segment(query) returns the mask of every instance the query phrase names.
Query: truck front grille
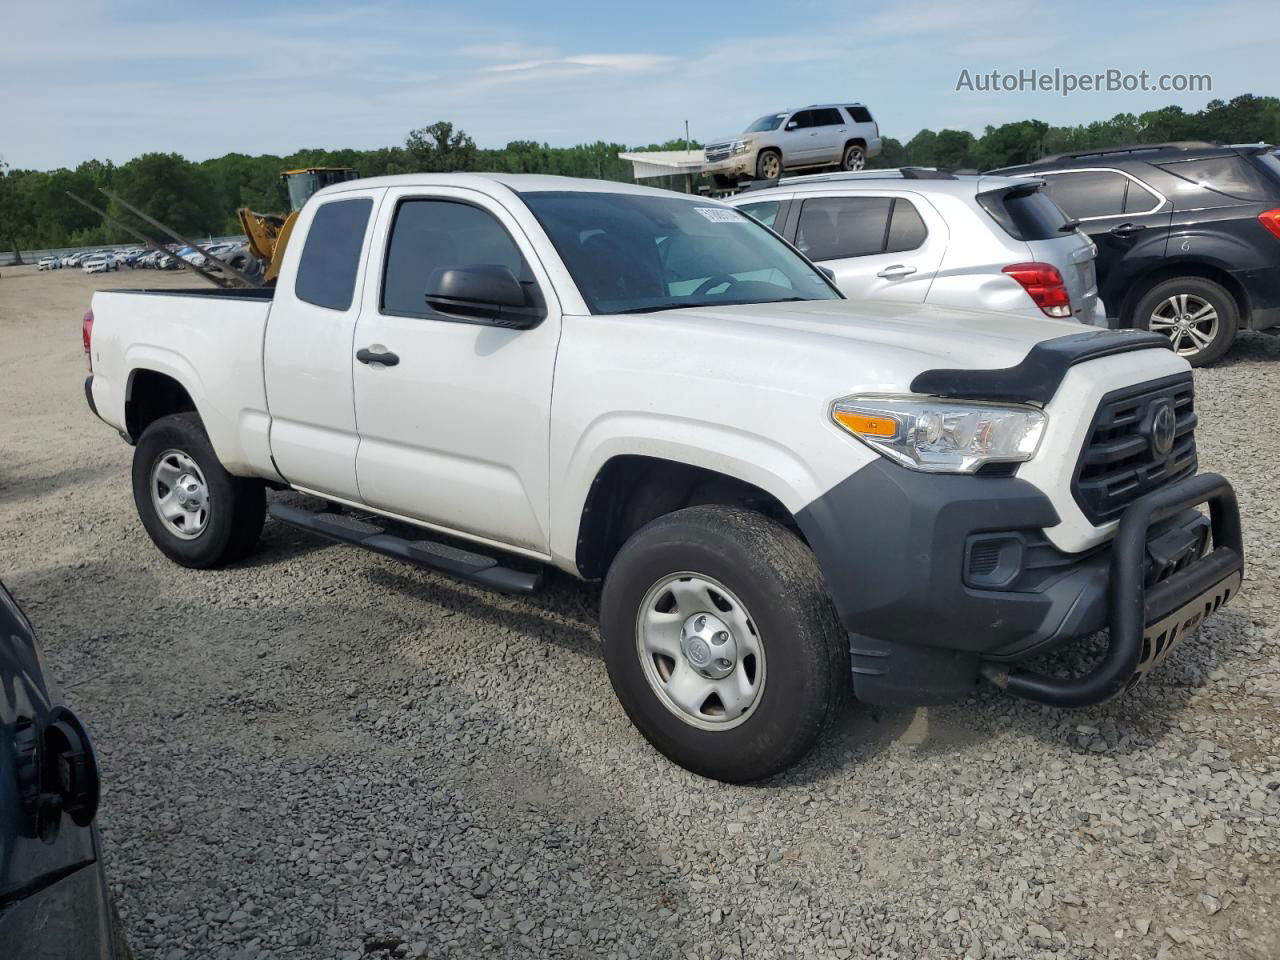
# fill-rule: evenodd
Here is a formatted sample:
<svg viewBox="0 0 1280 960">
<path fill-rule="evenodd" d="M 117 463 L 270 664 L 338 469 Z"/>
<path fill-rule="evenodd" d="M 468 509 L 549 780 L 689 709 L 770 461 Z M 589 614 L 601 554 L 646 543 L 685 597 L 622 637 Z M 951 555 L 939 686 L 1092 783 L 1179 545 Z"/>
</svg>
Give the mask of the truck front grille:
<svg viewBox="0 0 1280 960">
<path fill-rule="evenodd" d="M 704 157 L 707 162 L 717 162 L 725 159 L 729 157 L 730 153 L 731 144 L 727 143 L 708 145 L 704 151 Z"/>
<path fill-rule="evenodd" d="M 1198 466 L 1194 432 L 1197 418 L 1194 408 L 1194 386 L 1191 374 L 1182 374 L 1106 394 L 1098 408 L 1077 465 L 1072 492 L 1084 515 L 1096 525 L 1116 520 L 1130 503 L 1156 488 L 1194 474 Z M 1160 448 L 1157 419 L 1163 407 L 1172 409 L 1174 424 L 1172 444 L 1167 451 Z"/>
</svg>

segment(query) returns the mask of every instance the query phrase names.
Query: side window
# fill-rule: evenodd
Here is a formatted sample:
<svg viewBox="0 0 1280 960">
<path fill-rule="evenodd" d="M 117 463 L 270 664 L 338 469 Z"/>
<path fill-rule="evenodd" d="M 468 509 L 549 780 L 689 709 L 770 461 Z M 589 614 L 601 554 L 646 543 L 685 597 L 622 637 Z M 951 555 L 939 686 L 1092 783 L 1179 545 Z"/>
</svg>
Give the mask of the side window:
<svg viewBox="0 0 1280 960">
<path fill-rule="evenodd" d="M 459 268 L 496 265 L 507 268 L 523 284 L 532 284 L 533 276 L 510 234 L 490 213 L 466 203 L 424 199 L 402 201 L 397 209 L 386 256 L 381 303 L 383 312 L 398 315 L 437 317 L 426 305 L 424 298 L 428 280 L 437 271 Z"/>
<path fill-rule="evenodd" d="M 917 209 L 908 199 L 896 198 L 894 202 L 890 224 L 886 252 L 891 253 L 903 252 L 916 249 L 923 244 L 927 236 L 927 229 Z"/>
<path fill-rule="evenodd" d="M 787 124 L 794 122 L 797 129 L 804 129 L 814 126 L 813 115 L 813 111 L 807 110 L 796 111 Z"/>
<path fill-rule="evenodd" d="M 814 126 L 819 126 L 842 125 L 844 121 L 839 111 L 834 108 L 823 108 L 812 111 L 814 118 Z"/>
<path fill-rule="evenodd" d="M 778 226 L 776 222 L 782 206 L 782 201 L 764 201 L 756 203 L 741 205 L 738 209 L 777 232 Z"/>
<path fill-rule="evenodd" d="M 868 123 L 872 122 L 872 117 L 868 109 L 863 106 L 849 106 L 845 108 L 854 123 Z"/>
<path fill-rule="evenodd" d="M 889 198 L 863 197 L 834 197 L 805 200 L 801 209 L 796 244 L 811 260 L 820 261 L 884 253 L 893 200 Z"/>
<path fill-rule="evenodd" d="M 320 206 L 311 222 L 295 278 L 295 295 L 301 300 L 328 309 L 344 311 L 351 307 L 364 237 L 372 208 L 372 199 L 367 197 L 327 202 Z"/>
<path fill-rule="evenodd" d="M 1161 205 L 1161 199 L 1143 185 L 1133 180 L 1128 180 L 1127 189 L 1124 207 L 1124 214 L 1142 214 L 1151 212 Z"/>
<path fill-rule="evenodd" d="M 1123 174 L 1110 171 L 1084 171 L 1069 173 L 1045 175 L 1047 193 L 1073 220 L 1123 214 L 1126 188 L 1129 181 Z"/>
<path fill-rule="evenodd" d="M 1263 175 L 1243 157 L 1233 156 L 1185 161 L 1159 165 L 1165 170 L 1200 187 L 1237 199 L 1256 202 L 1266 201 L 1270 194 L 1270 186 Z"/>
</svg>

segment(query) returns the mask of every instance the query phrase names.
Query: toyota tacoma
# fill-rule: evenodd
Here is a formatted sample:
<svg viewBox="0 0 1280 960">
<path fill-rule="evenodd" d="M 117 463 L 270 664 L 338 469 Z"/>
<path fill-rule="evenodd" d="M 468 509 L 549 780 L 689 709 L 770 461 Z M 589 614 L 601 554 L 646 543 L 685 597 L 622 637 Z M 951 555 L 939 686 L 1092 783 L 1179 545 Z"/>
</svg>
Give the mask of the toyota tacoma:
<svg viewBox="0 0 1280 960">
<path fill-rule="evenodd" d="M 253 549 L 268 513 L 275 521 L 502 591 L 534 591 L 546 566 L 602 583 L 601 620 L 605 666 L 625 713 L 660 752 L 697 773 L 732 782 L 768 777 L 801 759 L 848 697 L 896 706 L 961 700 L 984 681 L 1036 702 L 1068 707 L 1101 703 L 1135 683 L 1241 587 L 1243 560 L 1238 508 L 1227 480 L 1197 471 L 1193 375 L 1163 335 L 1137 331 L 1085 331 L 1073 323 L 924 305 L 851 302 L 798 250 L 747 215 L 714 201 L 627 185 L 546 176 L 418 175 L 351 181 L 321 190 L 303 208 L 274 289 L 98 291 L 84 322 L 89 406 L 134 446 L 132 491 L 143 526 L 161 551 L 189 568 L 230 564 Z M 1031 658 L 1108 629 L 1107 652 L 1076 677 L 1037 672 Z M 311 511 L 290 497 L 266 503 L 266 490 L 296 489 L 323 502 Z"/>
</svg>

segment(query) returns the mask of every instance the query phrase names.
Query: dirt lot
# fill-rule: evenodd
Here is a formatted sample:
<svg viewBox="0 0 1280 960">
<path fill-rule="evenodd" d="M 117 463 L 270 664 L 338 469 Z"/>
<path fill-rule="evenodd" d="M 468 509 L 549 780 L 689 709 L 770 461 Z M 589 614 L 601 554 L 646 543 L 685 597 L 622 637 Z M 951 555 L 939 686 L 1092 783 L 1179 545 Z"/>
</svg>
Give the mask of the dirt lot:
<svg viewBox="0 0 1280 960">
<path fill-rule="evenodd" d="M 199 574 L 165 562 L 138 525 L 128 483 L 131 449 L 85 408 L 79 322 L 93 287 L 198 285 L 183 275 L 4 269 L 0 284 L 0 573 L 40 630 L 49 667 L 95 731 L 107 782 L 101 818 L 108 865 L 138 957 L 706 957 L 1149 957 L 1258 959 L 1280 957 L 1280 659 L 1276 567 L 1280 545 L 1280 338 L 1246 334 L 1222 364 L 1198 374 L 1202 465 L 1235 481 L 1244 511 L 1250 566 L 1244 594 L 1131 696 L 1105 707 L 1069 713 L 1022 704 L 985 688 L 957 707 L 895 712 L 856 708 L 803 766 L 763 787 L 731 787 L 698 779 L 662 760 L 631 728 L 614 700 L 596 647 L 596 591 L 559 576 L 533 601 L 508 600 L 268 523 L 260 553 L 238 568 Z"/>
</svg>

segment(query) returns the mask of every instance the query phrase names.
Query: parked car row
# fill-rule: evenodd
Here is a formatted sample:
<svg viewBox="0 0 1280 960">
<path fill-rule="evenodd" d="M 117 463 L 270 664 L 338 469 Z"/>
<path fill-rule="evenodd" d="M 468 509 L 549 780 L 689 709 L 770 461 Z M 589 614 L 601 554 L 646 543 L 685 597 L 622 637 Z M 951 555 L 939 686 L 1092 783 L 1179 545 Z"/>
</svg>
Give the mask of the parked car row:
<svg viewBox="0 0 1280 960">
<path fill-rule="evenodd" d="M 37 262 L 37 270 L 51 270 L 77 266 L 87 273 L 109 272 L 124 266 L 133 269 L 179 269 L 185 264 L 216 270 L 221 270 L 221 262 L 208 263 L 207 258 L 193 247 L 170 244 L 163 252 L 140 247 L 75 252 L 63 255 L 47 255 Z M 224 241 L 203 246 L 207 251 L 220 261 L 228 263 L 236 269 L 247 270 L 252 269 L 252 258 L 244 241 Z"/>
<path fill-rule="evenodd" d="M 1151 330 L 1170 337 L 1176 351 L 1196 366 L 1212 362 L 1228 351 L 1238 331 L 1280 328 L 1280 159 L 1269 145 L 1224 146 L 1203 142 L 1180 142 L 1060 154 L 1026 165 L 1005 168 L 995 173 L 1043 181 L 1045 190 L 1098 246 L 1097 275 L 1111 326 Z"/>
<path fill-rule="evenodd" d="M 1199 142 L 1136 146 L 1061 155 L 980 175 L 963 175 L 919 168 L 833 173 L 752 182 L 727 201 L 775 230 L 834 276 L 842 291 L 850 297 L 931 303 L 1078 320 L 1092 325 L 1149 330 L 1168 337 L 1176 351 L 1196 367 L 1215 361 L 1228 350 L 1238 330 L 1280 328 L 1280 158 L 1270 145 L 1222 146 Z"/>
<path fill-rule="evenodd" d="M 741 192 L 726 201 L 770 227 L 830 273 L 843 294 L 851 298 L 934 304 L 1105 325 L 1105 312 L 1099 300 L 1094 270 L 1095 247 L 1041 189 L 1041 184 L 1007 177 L 964 176 L 917 168 L 783 178 L 776 187 Z"/>
</svg>

